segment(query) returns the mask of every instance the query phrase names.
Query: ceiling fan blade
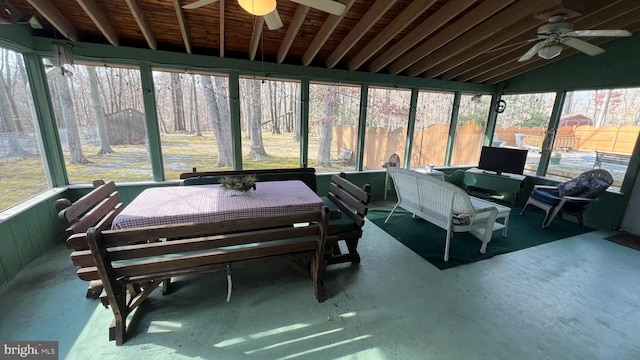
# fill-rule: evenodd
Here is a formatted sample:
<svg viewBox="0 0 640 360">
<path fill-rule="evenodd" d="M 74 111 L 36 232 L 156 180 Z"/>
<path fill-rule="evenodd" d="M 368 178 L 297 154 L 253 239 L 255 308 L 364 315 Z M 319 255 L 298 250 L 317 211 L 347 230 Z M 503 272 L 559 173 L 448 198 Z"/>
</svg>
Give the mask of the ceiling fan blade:
<svg viewBox="0 0 640 360">
<path fill-rule="evenodd" d="M 600 54 L 604 52 L 605 50 L 597 46 L 576 38 L 567 37 L 560 39 L 560 42 L 564 44 L 580 51 L 584 53 L 592 56 Z"/>
<path fill-rule="evenodd" d="M 192 3 L 182 6 L 183 9 L 194 9 L 208 5 L 217 1 L 219 0 L 199 0 Z"/>
<path fill-rule="evenodd" d="M 529 60 L 535 55 L 536 55 L 539 50 L 546 45 L 547 45 L 547 41 L 543 41 L 536 44 L 532 47 L 522 56 L 518 59 L 518 62 L 523 62 Z"/>
<path fill-rule="evenodd" d="M 568 36 L 587 37 L 599 36 L 604 37 L 626 37 L 631 36 L 630 32 L 626 30 L 578 30 L 576 31 L 572 31 L 567 33 Z"/>
<path fill-rule="evenodd" d="M 342 15 L 345 11 L 346 7 L 345 5 L 337 1 L 329 0 L 290 0 L 296 3 L 303 5 L 322 11 L 338 16 Z"/>
<path fill-rule="evenodd" d="M 278 12 L 276 8 L 274 11 L 263 16 L 266 24 L 269 30 L 274 30 L 279 29 L 283 27 L 283 24 Z"/>
</svg>

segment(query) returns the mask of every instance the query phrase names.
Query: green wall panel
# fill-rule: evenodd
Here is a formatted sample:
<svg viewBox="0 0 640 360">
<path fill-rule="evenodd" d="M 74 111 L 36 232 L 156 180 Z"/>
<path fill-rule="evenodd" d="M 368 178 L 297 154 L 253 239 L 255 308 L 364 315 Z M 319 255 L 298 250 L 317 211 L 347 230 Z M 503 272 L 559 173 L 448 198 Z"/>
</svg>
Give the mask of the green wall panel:
<svg viewBox="0 0 640 360">
<path fill-rule="evenodd" d="M 8 282 L 8 280 L 3 267 L 2 265 L 1 258 L 0 259 L 0 287 L 1 287 Z"/>
<path fill-rule="evenodd" d="M 38 239 L 33 239 L 30 233 L 29 228 L 34 226 L 34 224 L 27 225 L 26 216 L 21 216 L 9 222 L 14 239 L 14 244 L 19 254 L 23 266 L 29 263 L 36 258 L 36 255 L 32 243 Z M 29 219 L 32 221 L 37 219 Z"/>
<path fill-rule="evenodd" d="M 3 229 L 0 229 L 1 233 L 3 233 L 2 241 L 0 241 L 0 261 L 8 280 L 11 280 L 25 265 L 22 261 L 18 250 L 15 244 L 17 240 L 6 222 L 2 224 L 7 226 L 0 226 Z"/>
</svg>

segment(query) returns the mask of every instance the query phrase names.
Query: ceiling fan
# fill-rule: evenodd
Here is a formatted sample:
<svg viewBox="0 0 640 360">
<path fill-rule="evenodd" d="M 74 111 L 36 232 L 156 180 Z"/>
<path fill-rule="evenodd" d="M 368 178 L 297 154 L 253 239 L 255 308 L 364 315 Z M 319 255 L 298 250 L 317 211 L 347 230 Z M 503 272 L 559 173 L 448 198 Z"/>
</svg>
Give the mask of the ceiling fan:
<svg viewBox="0 0 640 360">
<path fill-rule="evenodd" d="M 562 44 L 571 47 L 591 56 L 597 55 L 603 53 L 604 49 L 577 38 L 580 37 L 594 37 L 598 36 L 611 37 L 624 37 L 631 36 L 630 32 L 626 30 L 574 30 L 574 25 L 566 21 L 566 16 L 562 14 L 550 17 L 548 24 L 540 26 L 537 31 L 537 39 L 529 40 L 530 41 L 542 40 L 529 49 L 523 56 L 518 59 L 518 62 L 523 62 L 529 60 L 536 54 L 540 57 L 546 59 L 551 59 L 559 55 L 563 49 Z"/>
<path fill-rule="evenodd" d="M 252 14 L 258 16 L 263 16 L 268 28 L 271 30 L 280 29 L 283 25 L 276 7 L 276 0 L 238 0 L 238 2 L 243 9 Z M 345 10 L 345 5 L 337 1 L 331 0 L 289 0 L 302 5 L 303 5 L 338 16 L 343 14 Z M 194 9 L 219 1 L 217 0 L 199 0 L 182 7 L 185 9 Z"/>
</svg>

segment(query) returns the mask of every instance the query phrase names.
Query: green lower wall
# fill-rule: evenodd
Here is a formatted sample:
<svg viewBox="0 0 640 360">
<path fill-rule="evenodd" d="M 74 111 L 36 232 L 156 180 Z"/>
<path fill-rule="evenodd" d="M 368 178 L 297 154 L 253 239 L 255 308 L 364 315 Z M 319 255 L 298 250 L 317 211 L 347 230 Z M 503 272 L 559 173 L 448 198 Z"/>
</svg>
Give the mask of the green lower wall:
<svg viewBox="0 0 640 360">
<path fill-rule="evenodd" d="M 64 239 L 64 228 L 58 220 L 54 207 L 55 201 L 60 198 L 67 198 L 74 201 L 90 191 L 89 187 L 88 188 L 69 189 L 62 193 L 46 199 L 26 210 L 9 218 L 0 224 L 0 287 L 15 277 L 26 265 Z M 592 205 L 585 214 L 585 224 L 595 228 L 617 228 L 616 219 L 621 218 L 625 208 L 622 193 L 608 192 L 600 196 L 600 201 Z M 348 179 L 359 186 L 369 183 L 372 189 L 372 202 L 383 200 L 386 173 L 382 171 L 367 171 L 346 174 Z M 140 192 L 149 187 L 177 185 L 177 181 L 163 183 L 146 183 L 118 185 L 118 190 L 124 203 L 129 204 Z M 510 216 L 518 216 L 521 208 L 535 184 L 554 184 L 544 178 L 528 177 L 525 181 L 522 189 L 518 196 L 518 208 Z M 317 180 L 318 194 L 322 196 L 327 194 L 329 188 L 330 174 L 319 174 Z M 458 184 L 461 180 L 462 169 L 443 169 L 449 181 Z M 391 191 L 390 200 L 395 195 Z"/>
<path fill-rule="evenodd" d="M 54 203 L 61 195 L 49 198 L 26 210 L 9 218 L 0 224 L 0 279 L 0 287 L 14 277 L 27 265 L 43 253 L 51 248 L 63 238 L 64 230 L 58 220 L 54 207 Z"/>
</svg>

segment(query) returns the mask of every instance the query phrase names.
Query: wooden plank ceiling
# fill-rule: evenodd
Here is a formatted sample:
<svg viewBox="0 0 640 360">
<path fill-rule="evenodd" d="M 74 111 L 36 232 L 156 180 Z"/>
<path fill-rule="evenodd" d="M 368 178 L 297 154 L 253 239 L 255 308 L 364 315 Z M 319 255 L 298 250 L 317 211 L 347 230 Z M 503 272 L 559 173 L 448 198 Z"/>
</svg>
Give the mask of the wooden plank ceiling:
<svg viewBox="0 0 640 360">
<path fill-rule="evenodd" d="M 633 32 L 640 29 L 640 0 L 426 0 L 338 0 L 346 5 L 346 12 L 339 17 L 287 0 L 277 0 L 277 10 L 284 26 L 279 29 L 269 30 L 262 17 L 254 17 L 242 9 L 235 0 L 220 0 L 196 9 L 181 8 L 196 0 L 8 0 L 25 17 L 34 15 L 45 29 L 33 31 L 35 35 L 84 42 L 109 43 L 115 46 L 140 47 L 178 52 L 338 69 L 493 84 L 580 52 L 566 46 L 559 57 L 547 60 L 534 56 L 530 61 L 518 62 L 518 58 L 535 44 L 537 28 L 546 23 L 552 15 L 565 14 L 576 30 L 593 29 L 625 29 Z M 581 38 L 596 45 L 617 39 L 608 37 Z"/>
</svg>

